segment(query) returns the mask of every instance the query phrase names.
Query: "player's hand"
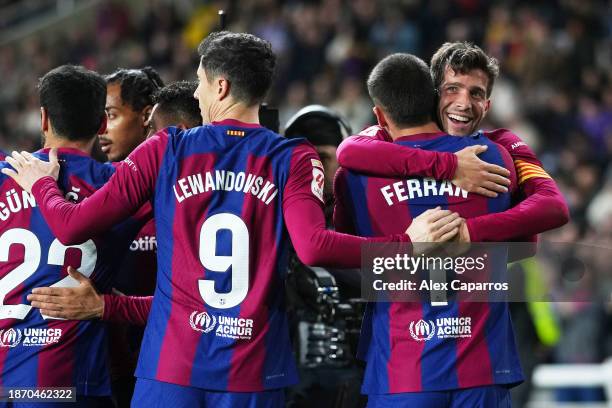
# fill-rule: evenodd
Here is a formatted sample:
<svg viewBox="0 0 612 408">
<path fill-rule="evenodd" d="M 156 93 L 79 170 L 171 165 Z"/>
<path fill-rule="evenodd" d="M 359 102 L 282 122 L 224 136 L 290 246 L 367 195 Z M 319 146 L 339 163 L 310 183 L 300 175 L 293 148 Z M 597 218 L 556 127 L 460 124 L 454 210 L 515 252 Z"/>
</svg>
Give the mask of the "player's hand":
<svg viewBox="0 0 612 408">
<path fill-rule="evenodd" d="M 469 192 L 476 193 L 492 198 L 497 197 L 498 193 L 503 193 L 508 191 L 508 187 L 511 183 L 509 177 L 510 173 L 506 168 L 480 160 L 477 155 L 486 151 L 488 147 L 485 145 L 476 145 L 467 147 L 455 153 L 458 160 L 457 168 L 453 179 L 451 180 L 453 184 Z"/>
<path fill-rule="evenodd" d="M 469 251 L 471 247 L 470 243 L 471 243 L 469 232 L 465 219 L 460 218 L 461 222 L 458 228 L 457 234 L 450 240 L 448 245 L 444 246 L 443 250 L 447 256 L 457 257 Z"/>
<path fill-rule="evenodd" d="M 57 156 L 57 149 L 51 149 L 49 153 L 49 161 L 47 162 L 38 159 L 28 152 L 22 151 L 21 153 L 13 151 L 12 156 L 7 156 L 5 160 L 13 167 L 13 169 L 3 168 L 2 173 L 12 178 L 27 192 L 31 192 L 32 186 L 40 179 L 44 177 L 51 176 L 57 181 L 60 167 Z"/>
<path fill-rule="evenodd" d="M 459 227 L 459 230 L 455 238 L 456 242 L 461 243 L 471 243 L 471 241 L 468 226 L 467 228 L 467 223 L 463 219 Z"/>
<path fill-rule="evenodd" d="M 412 222 L 406 231 L 413 243 L 422 243 L 445 242 L 453 238 L 459 231 L 459 227 L 463 219 L 458 214 L 448 210 L 443 210 L 439 207 L 428 210 L 413 219 Z"/>
<path fill-rule="evenodd" d="M 32 293 L 26 297 L 33 307 L 40 309 L 41 314 L 51 317 L 75 320 L 86 320 L 102 318 L 104 310 L 104 298 L 98 293 L 90 280 L 72 267 L 68 267 L 68 273 L 80 284 L 75 287 L 42 287 L 33 289 Z"/>
</svg>

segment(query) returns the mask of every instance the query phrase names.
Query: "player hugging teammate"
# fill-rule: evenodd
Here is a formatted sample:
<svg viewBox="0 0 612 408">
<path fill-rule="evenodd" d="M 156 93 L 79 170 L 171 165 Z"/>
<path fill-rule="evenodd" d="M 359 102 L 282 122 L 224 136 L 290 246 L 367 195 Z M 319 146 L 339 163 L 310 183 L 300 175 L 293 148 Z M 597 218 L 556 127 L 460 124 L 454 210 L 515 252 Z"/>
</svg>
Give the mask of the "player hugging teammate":
<svg viewBox="0 0 612 408">
<path fill-rule="evenodd" d="M 473 133 L 486 113 L 496 71 L 480 50 L 471 48 L 467 57 L 456 50 L 441 58 L 442 76 L 432 78 L 425 63 L 406 53 L 387 57 L 376 66 L 367 80 L 379 126 L 368 131 L 375 136 L 349 139 L 343 150 L 343 167 L 336 176 L 336 231 L 326 229 L 323 189 L 324 168 L 313 146 L 301 139 L 286 139 L 259 125 L 258 109 L 271 85 L 276 60 L 269 43 L 249 34 L 217 32 L 206 37 L 199 46 L 198 83 L 195 93 L 204 126 L 165 127 L 148 138 L 116 166 L 98 164 L 88 158 L 97 134 L 103 134 L 102 147 L 112 160 L 123 158 L 115 150 L 121 142 L 108 136 L 103 106 L 105 84 L 98 75 L 76 67 L 61 67 L 49 73 L 40 84 L 55 80 L 53 88 L 41 86 L 45 147 L 60 149 L 35 153 L 15 153 L 2 164 L 2 187 L 21 190 L 34 205 L 0 226 L 0 254 L 13 263 L 3 266 L 2 340 L 11 344 L 1 348 L 2 386 L 77 386 L 77 403 L 84 407 L 112 405 L 105 357 L 91 351 L 103 350 L 104 322 L 47 319 L 45 310 L 61 317 L 82 318 L 107 315 L 111 310 L 147 323 L 135 374 L 137 378 L 132 407 L 284 406 L 284 388 L 298 382 L 289 339 L 284 294 L 289 238 L 303 263 L 346 268 L 359 267 L 362 244 L 377 242 L 420 242 L 504 240 L 532 235 L 562 223 L 561 217 L 517 229 L 510 195 L 517 185 L 535 184 L 527 195 L 540 194 L 547 175 L 509 131 Z M 450 304 L 441 308 L 419 303 L 375 303 L 367 311 L 361 340 L 367 365 L 363 388 L 372 406 L 508 406 L 507 387 L 522 380 L 506 304 Z M 108 294 L 120 254 L 128 249 L 135 231 L 153 217 L 157 236 L 157 277 L 153 298 L 97 296 L 91 284 Z M 407 200 L 390 205 L 364 187 L 418 176 L 449 179 L 470 191 L 465 201 L 454 201 L 441 193 L 427 202 Z M 470 317 L 476 334 L 468 340 L 436 339 L 432 343 L 414 342 L 405 332 L 411 320 Z M 108 77 L 109 126 L 126 102 L 140 139 L 149 133 L 149 125 L 161 124 L 162 105 L 136 104 L 129 97 L 131 90 L 113 89 Z M 65 298 L 86 293 L 99 300 L 97 312 L 86 316 L 65 314 Z M 25 332 L 35 326 L 62 330 L 60 338 L 42 348 L 24 347 Z M 129 72 L 123 74 L 161 86 L 146 72 Z M 438 128 L 433 117 L 436 88 L 440 94 L 438 118 L 446 134 Z M 382 164 L 371 160 L 379 149 L 388 153 L 389 160 Z M 509 139 L 523 154 L 511 155 L 505 147 Z M 137 228 L 130 234 L 113 235 L 118 228 Z M 531 197 L 521 203 L 535 217 Z M 89 83 L 91 95 L 84 93 L 75 83 Z M 78 268 L 83 275 L 73 272 L 65 278 L 67 265 Z M 40 310 L 31 308 L 24 298 L 30 295 Z M 67 192 L 79 189 L 76 199 L 66 200 Z M 510 190 L 498 185 L 507 183 L 502 175 L 510 175 Z M 25 255 L 18 254 L 13 243 L 25 247 Z M 36 286 L 52 286 L 29 295 Z M 71 370 L 51 370 L 54 364 Z M 43 97 L 49 88 L 54 98 Z M 108 252 L 116 244 L 123 248 Z M 366 154 L 369 160 L 354 159 Z"/>
</svg>

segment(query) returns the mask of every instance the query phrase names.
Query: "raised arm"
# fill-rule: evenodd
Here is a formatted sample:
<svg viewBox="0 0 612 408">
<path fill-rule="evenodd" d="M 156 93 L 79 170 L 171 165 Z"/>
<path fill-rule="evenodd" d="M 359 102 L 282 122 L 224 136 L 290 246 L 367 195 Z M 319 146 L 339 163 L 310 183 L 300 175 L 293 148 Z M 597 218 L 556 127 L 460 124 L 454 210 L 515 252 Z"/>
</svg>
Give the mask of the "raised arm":
<svg viewBox="0 0 612 408">
<path fill-rule="evenodd" d="M 337 151 L 338 162 L 343 167 L 363 173 L 384 177 L 404 177 L 415 176 L 430 177 L 441 180 L 450 180 L 459 187 L 467 191 L 495 198 L 498 192 L 506 192 L 505 188 L 510 184 L 508 179 L 509 173 L 505 168 L 479 160 L 478 155 L 486 150 L 486 146 L 470 146 L 456 153 L 428 151 L 392 143 L 385 129 L 379 126 L 373 126 L 366 129 L 359 134 L 348 138 L 342 142 Z"/>
<path fill-rule="evenodd" d="M 493 141 L 503 146 L 511 155 L 517 170 L 519 186 L 524 199 L 512 208 L 500 213 L 491 214 L 471 219 L 467 223 L 470 239 L 474 242 L 519 240 L 529 242 L 534 241 L 533 235 L 564 225 L 570 219 L 566 203 L 552 178 L 544 171 L 540 162 L 530 148 L 516 135 L 505 129 L 485 133 Z M 392 169 L 391 173 L 377 175 L 393 177 L 415 175 L 409 172 L 406 156 L 408 150 L 419 151 L 419 150 L 386 142 L 386 137 L 382 128 L 373 127 L 368 129 L 371 136 L 358 136 L 338 151 L 342 153 L 343 161 L 338 161 L 344 166 L 348 158 L 352 166 Z M 479 168 L 477 161 L 484 163 L 480 159 L 472 160 L 475 156 L 475 152 L 464 149 L 455 154 L 459 158 L 453 182 L 455 185 L 458 177 L 466 184 L 471 177 L 475 179 L 485 177 L 486 167 Z M 472 184 L 471 188 L 464 188 L 472 193 L 476 184 Z M 463 162 L 472 163 L 461 170 Z M 485 185 L 490 187 L 494 179 L 490 179 Z M 364 138 L 369 138 L 368 145 L 363 143 Z M 475 149 L 475 145 L 466 149 Z M 377 150 L 366 149 L 373 147 Z M 356 169 L 358 171 L 369 171 Z"/>
<path fill-rule="evenodd" d="M 106 230 L 139 210 L 152 194 L 168 139 L 167 133 L 162 131 L 149 139 L 141 145 L 116 168 L 116 172 L 102 188 L 79 204 L 74 204 L 66 200 L 57 185 L 54 177 L 49 175 L 49 166 L 57 165 L 57 159 L 49 163 L 41 161 L 30 155 L 18 155 L 10 163 L 16 170 L 2 169 L 4 173 L 14 178 L 26 191 L 31 191 L 46 221 L 55 235 L 62 243 L 67 245 L 79 243 Z"/>
<path fill-rule="evenodd" d="M 425 211 L 413 219 L 406 231 L 410 241 L 415 245 L 411 249 L 415 255 L 428 252 L 440 244 L 454 238 L 459 233 L 459 228 L 463 222 L 458 213 L 456 213 L 436 207 Z M 347 182 L 347 169 L 341 168 L 337 171 L 334 181 L 334 195 L 335 199 L 334 214 L 334 225 L 337 231 L 352 234 L 356 233 L 353 220 L 354 219 L 352 209 L 349 203 L 351 194 Z"/>
<path fill-rule="evenodd" d="M 522 193 L 525 198 L 512 208 L 501 213 L 490 214 L 466 220 L 470 236 L 470 240 L 475 242 L 490 241 L 505 241 L 514 240 L 518 237 L 524 237 L 526 241 L 530 240 L 529 236 L 562 226 L 569 221 L 569 212 L 566 202 L 554 181 L 543 168 L 533 151 L 515 134 L 505 129 L 501 129 L 485 134 L 492 140 L 506 148 L 511 155 L 517 170 L 518 183 Z"/>
<path fill-rule="evenodd" d="M 412 236 L 418 243 L 438 241 L 442 242 L 450 239 L 458 233 L 461 218 L 456 214 L 449 211 L 437 209 L 422 217 L 424 228 L 421 227 L 421 222 L 413 222 L 406 233 L 381 237 L 359 237 L 326 229 L 323 207 L 322 186 L 314 183 L 320 178 L 315 176 L 323 170 L 315 168 L 320 162 L 312 146 L 305 144 L 296 148 L 292 158 L 290 177 L 285 189 L 283 208 L 286 224 L 296 252 L 301 261 L 305 264 L 343 268 L 359 268 L 361 261 L 361 247 L 363 243 L 382 242 L 410 242 Z M 347 223 L 345 229 L 352 232 Z M 435 235 L 437 239 L 430 239 Z"/>
<path fill-rule="evenodd" d="M 323 210 L 322 183 L 323 168 L 318 167 L 319 159 L 314 149 L 308 144 L 302 144 L 295 148 L 292 156 L 290 176 L 284 190 L 283 212 L 288 231 L 297 254 L 302 262 L 309 265 L 327 266 L 345 268 L 356 268 L 360 266 L 361 256 L 361 244 L 368 242 L 409 242 L 408 235 L 400 234 L 388 237 L 372 238 L 364 238 L 327 230 Z"/>
</svg>

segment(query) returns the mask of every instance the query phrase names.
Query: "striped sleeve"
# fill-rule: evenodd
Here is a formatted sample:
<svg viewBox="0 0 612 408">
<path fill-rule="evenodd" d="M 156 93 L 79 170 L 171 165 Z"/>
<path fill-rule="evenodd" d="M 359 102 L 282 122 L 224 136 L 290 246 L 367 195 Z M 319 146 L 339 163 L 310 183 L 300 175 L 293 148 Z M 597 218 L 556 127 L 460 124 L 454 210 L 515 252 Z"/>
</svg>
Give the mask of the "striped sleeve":
<svg viewBox="0 0 612 408">
<path fill-rule="evenodd" d="M 106 184 L 87 199 L 78 204 L 74 204 L 66 200 L 52 177 L 43 177 L 32 186 L 32 192 L 46 221 L 54 234 L 63 244 L 74 244 L 82 242 L 109 229 L 114 225 L 138 211 L 152 195 L 157 177 L 168 141 L 168 132 L 164 130 L 151 137 L 134 150 L 120 165 L 116 167 L 116 171 Z"/>
<path fill-rule="evenodd" d="M 569 221 L 569 212 L 566 202 L 554 181 L 543 168 L 535 153 L 518 136 L 506 129 L 498 129 L 484 134 L 508 150 L 514 162 L 517 172 L 517 181 L 524 198 L 512 208 L 500 213 L 485 215 L 467 220 L 467 224 L 470 234 L 470 238 L 473 242 L 517 240 L 529 242 L 535 240 L 531 236 L 563 225 Z"/>
<path fill-rule="evenodd" d="M 551 179 L 551 177 L 541 166 L 522 160 L 514 160 L 515 167 L 517 171 L 518 184 L 520 185 L 530 179 L 538 177 Z"/>
</svg>

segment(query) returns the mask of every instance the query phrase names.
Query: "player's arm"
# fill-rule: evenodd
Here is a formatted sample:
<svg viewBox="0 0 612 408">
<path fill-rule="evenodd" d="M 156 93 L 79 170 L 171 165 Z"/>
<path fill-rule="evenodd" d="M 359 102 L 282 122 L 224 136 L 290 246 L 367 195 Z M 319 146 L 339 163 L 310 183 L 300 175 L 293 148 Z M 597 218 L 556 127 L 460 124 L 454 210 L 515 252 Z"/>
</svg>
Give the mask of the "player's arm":
<svg viewBox="0 0 612 408">
<path fill-rule="evenodd" d="M 426 253 L 442 243 L 453 239 L 459 232 L 459 228 L 465 221 L 456 213 L 436 207 L 426 211 L 414 218 L 406 231 L 410 241 L 414 244 L 414 248 L 410 248 L 414 254 Z M 351 234 L 356 234 L 353 218 L 353 214 L 349 197 L 351 196 L 347 181 L 347 170 L 342 167 L 338 169 L 334 178 L 334 194 L 335 202 L 333 220 L 336 231 Z"/>
<path fill-rule="evenodd" d="M 408 234 L 400 234 L 384 237 L 363 238 L 326 229 L 323 207 L 322 185 L 316 185 L 316 181 L 321 177 L 314 177 L 322 173 L 322 168 L 317 167 L 320 162 L 315 150 L 308 144 L 302 144 L 295 148 L 292 157 L 290 175 L 284 191 L 283 212 L 288 231 L 297 254 L 301 261 L 308 265 L 316 265 L 343 268 L 356 268 L 360 266 L 362 244 L 374 242 L 411 242 Z M 451 222 L 455 235 L 458 230 L 460 219 L 456 218 Z"/>
<path fill-rule="evenodd" d="M 362 244 L 368 242 L 367 239 L 337 232 L 326 229 L 325 219 L 323 209 L 323 186 L 316 180 L 322 180 L 323 170 L 320 166 L 320 160 L 314 149 L 310 144 L 304 143 L 294 148 L 290 166 L 290 175 L 284 190 L 283 205 L 283 214 L 290 237 L 299 259 L 305 264 L 310 265 L 327 266 L 343 268 L 356 268 L 360 266 Z M 387 241 L 408 242 L 409 238 L 404 233 L 395 236 L 368 240 L 382 242 Z"/>
<path fill-rule="evenodd" d="M 337 150 L 338 163 L 342 166 L 363 173 L 386 177 L 402 177 L 415 176 L 430 177 L 441 180 L 451 180 L 453 184 L 467 191 L 491 197 L 496 197 L 498 192 L 505 192 L 510 182 L 507 178 L 510 174 L 505 168 L 479 160 L 478 155 L 486 150 L 486 146 L 469 146 L 455 153 L 428 151 L 388 142 L 385 129 L 378 126 L 372 126 L 358 135 L 352 136 L 343 141 Z"/>
<path fill-rule="evenodd" d="M 560 227 L 569 221 L 569 212 L 566 202 L 553 179 L 547 173 L 533 151 L 517 136 L 511 132 L 502 129 L 486 135 L 492 140 L 504 147 L 510 154 L 517 170 L 517 182 L 525 199 L 521 201 L 515 206 L 501 213 L 491 214 L 473 218 L 466 221 L 471 241 L 475 242 L 492 241 L 500 242 L 514 240 L 518 237 L 528 237 L 552 229 Z M 531 239 L 525 238 L 526 242 Z"/>
<path fill-rule="evenodd" d="M 355 235 L 355 227 L 352 218 L 352 211 L 347 199 L 349 196 L 349 192 L 346 178 L 347 176 L 347 170 L 341 166 L 337 171 L 334 177 L 333 193 L 334 199 L 333 224 L 337 232 L 351 234 Z"/>
<path fill-rule="evenodd" d="M 45 220 L 54 234 L 62 243 L 67 245 L 79 243 L 108 229 L 139 210 L 152 194 L 168 139 L 167 131 L 161 131 L 143 143 L 120 164 L 113 175 L 104 186 L 79 204 L 74 204 L 66 200 L 55 182 L 60 171 L 56 153 L 50 153 L 50 162 L 44 162 L 25 152 L 21 154 L 14 152 L 13 157 L 7 159 L 15 170 L 4 168 L 2 172 L 11 177 L 25 189 L 33 194 Z"/>
<path fill-rule="evenodd" d="M 112 294 L 99 294 L 90 279 L 86 277 L 72 267 L 68 267 L 68 272 L 79 284 L 75 287 L 42 287 L 33 289 L 32 293 L 27 297 L 33 307 L 40 309 L 42 314 L 50 317 L 74 320 L 85 320 L 100 319 L 107 321 L 126 323 L 145 326 L 152 303 L 152 297 L 123 296 Z"/>
<path fill-rule="evenodd" d="M 126 323 L 141 326 L 145 326 L 152 306 L 153 296 L 124 296 L 113 294 L 104 294 L 103 299 L 105 305 L 101 319 L 105 321 L 121 323 Z"/>
</svg>

